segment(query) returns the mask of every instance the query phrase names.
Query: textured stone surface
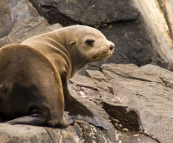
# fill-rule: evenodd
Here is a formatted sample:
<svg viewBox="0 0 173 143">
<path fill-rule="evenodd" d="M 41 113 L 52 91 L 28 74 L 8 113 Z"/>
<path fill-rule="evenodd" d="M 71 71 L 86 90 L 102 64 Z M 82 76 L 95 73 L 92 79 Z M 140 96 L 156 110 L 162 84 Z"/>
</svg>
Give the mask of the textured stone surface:
<svg viewBox="0 0 173 143">
<path fill-rule="evenodd" d="M 107 38 L 115 43 L 116 47 L 117 48 L 112 56 L 105 61 L 105 63 L 122 63 L 126 64 L 133 63 L 139 66 L 147 64 L 152 62 L 152 56 L 153 58 L 155 52 L 152 48 L 152 44 L 150 39 L 148 36 L 147 32 L 145 31 L 145 27 L 140 18 L 137 19 L 133 21 L 117 23 L 112 24 L 112 27 L 103 27 L 99 29 L 105 34 Z"/>
<path fill-rule="evenodd" d="M 20 21 L 15 23 L 15 24 L 8 35 L 0 40 L 0 46 L 6 45 L 7 44 L 16 43 L 20 43 L 26 39 L 36 35 L 41 34 L 47 32 L 49 32 L 53 30 L 58 29 L 62 27 L 60 24 L 49 25 L 46 20 L 42 17 L 38 16 L 39 17 L 30 17 L 23 19 Z"/>
<path fill-rule="evenodd" d="M 100 142 L 115 142 L 115 138 L 114 140 L 110 140 L 107 138 L 111 135 L 112 135 L 110 131 L 104 131 L 100 129 L 96 129 L 93 127 L 88 125 L 88 124 L 81 121 L 82 122 L 76 122 L 73 127 L 71 126 L 67 128 L 62 130 L 60 129 L 56 129 L 45 127 L 39 127 L 24 125 L 16 125 L 0 124 L 0 135 L 1 143 L 15 143 L 13 142 L 20 143 L 46 143 L 57 143 L 61 142 L 65 143 L 66 142 L 70 143 L 87 142 L 93 142 L 91 141 Z M 115 136 L 114 132 L 113 135 Z"/>
<path fill-rule="evenodd" d="M 39 16 L 39 15 L 36 10 L 28 0 L 19 0 L 21 1 L 13 0 L 8 0 L 8 5 L 11 12 L 11 18 L 14 23 L 19 21 L 27 17 L 34 16 Z"/>
<path fill-rule="evenodd" d="M 172 129 L 173 131 L 172 124 L 173 124 L 172 119 L 173 115 L 172 113 L 173 107 L 172 103 L 173 99 L 173 89 L 166 85 L 164 81 L 166 80 L 171 82 L 172 80 L 173 73 L 157 66 L 152 65 L 148 65 L 141 68 L 134 65 L 115 65 L 111 64 L 109 65 L 103 65 L 102 70 L 109 81 L 112 84 L 114 93 L 121 101 L 122 105 L 126 105 L 132 108 L 137 109 L 140 115 L 142 126 L 145 130 L 147 132 L 155 136 L 160 142 L 169 143 L 173 140 Z M 167 76 L 170 79 L 166 79 Z"/>
<path fill-rule="evenodd" d="M 7 2 L 3 1 L 0 3 L 0 38 L 8 34 L 8 33 L 11 29 L 14 23 L 12 22 L 11 17 L 10 15 L 9 17 L 10 13 L 11 13 L 9 8 Z"/>
<path fill-rule="evenodd" d="M 112 123 L 117 130 L 116 135 L 119 137 L 117 141 L 128 142 L 132 143 L 136 141 L 140 142 L 152 142 L 150 143 L 160 142 L 159 140 L 165 141 L 172 136 L 167 136 L 167 138 L 163 139 L 158 136 L 156 137 L 160 132 L 157 132 L 157 125 L 153 122 L 157 119 L 157 115 L 149 116 L 142 113 L 145 111 L 152 115 L 155 110 L 157 110 L 157 103 L 153 104 L 152 108 L 146 108 L 147 106 L 142 99 L 140 100 L 137 98 L 134 99 L 135 93 L 129 89 L 133 88 L 133 84 L 140 92 L 140 90 L 148 92 L 148 85 L 146 88 L 138 85 L 141 81 L 143 86 L 148 83 L 154 83 L 157 88 L 157 84 L 164 87 L 164 83 L 156 75 L 149 73 L 134 65 L 123 65 L 107 64 L 102 67 L 103 72 L 92 70 L 93 71 L 87 70 L 85 74 L 89 77 L 77 75 L 72 79 L 70 81 L 69 87 L 79 96 L 75 96 L 77 99 L 84 103 L 83 98 L 91 102 L 87 104 L 89 108 L 97 109 L 96 111 L 102 114 L 102 116 L 106 118 L 107 115 L 101 110 L 95 107 L 95 108 L 91 106 L 93 103 L 98 106 L 102 106 L 109 116 Z M 162 128 L 165 125 L 163 121 L 161 125 Z M 146 97 L 153 99 L 152 95 Z M 166 117 L 164 114 L 163 117 L 166 121 Z M 151 124 L 154 129 L 151 131 Z M 136 83 L 131 83 L 131 81 L 136 81 Z M 164 90 L 168 90 L 166 86 Z M 153 94 L 155 94 L 156 90 Z M 128 102 L 124 101 L 128 100 Z M 151 103 L 147 103 L 150 105 Z"/>
<path fill-rule="evenodd" d="M 139 13 L 137 9 L 133 7 L 132 2 L 131 0 L 120 0 L 122 1 L 116 0 L 109 0 L 109 2 L 105 0 L 93 0 L 95 1 L 87 0 L 83 0 L 67 1 L 61 0 L 48 0 L 50 1 L 44 0 L 45 1 L 37 0 L 39 1 L 30 0 L 37 9 L 38 9 L 40 14 L 45 16 L 48 20 L 50 23 L 55 22 L 55 21 L 56 19 L 59 23 L 59 18 L 55 19 L 56 17 L 53 18 L 54 13 L 57 13 L 57 15 L 62 15 L 69 20 L 79 23 L 89 25 L 98 25 L 106 23 L 109 23 L 117 21 L 129 20 L 136 19 Z M 38 5 L 40 4 L 41 6 Z"/>
<path fill-rule="evenodd" d="M 51 142 L 51 139 L 49 137 L 49 133 L 48 135 L 45 129 L 41 127 L 37 127 L 25 125 L 12 125 L 4 124 L 0 124 L 0 137 L 1 143 L 7 143 L 7 142 L 11 143 L 13 142 L 20 143 L 29 142 L 27 143 L 35 142 L 42 143 Z M 44 135 L 44 139 L 43 137 Z"/>
<path fill-rule="evenodd" d="M 8 34 L 15 23 L 27 17 L 34 16 L 39 16 L 39 15 L 35 9 L 28 0 L 19 0 L 21 1 L 15 0 L 8 0 L 4 1 L 1 1 L 0 4 L 0 38 L 7 35 Z"/>
</svg>

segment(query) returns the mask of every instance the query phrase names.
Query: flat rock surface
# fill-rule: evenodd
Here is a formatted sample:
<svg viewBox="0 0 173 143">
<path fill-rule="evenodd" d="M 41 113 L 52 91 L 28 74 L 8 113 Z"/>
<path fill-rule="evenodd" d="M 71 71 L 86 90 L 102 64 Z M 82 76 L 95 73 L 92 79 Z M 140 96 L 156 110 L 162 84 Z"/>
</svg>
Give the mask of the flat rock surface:
<svg viewBox="0 0 173 143">
<path fill-rule="evenodd" d="M 134 65 L 118 65 L 110 64 L 108 65 L 103 65 L 101 69 L 113 87 L 114 94 L 120 99 L 122 105 L 126 105 L 132 108 L 137 109 L 140 115 L 142 126 L 146 132 L 155 136 L 160 142 L 169 143 L 173 140 L 172 130 L 173 130 L 172 126 L 172 122 L 173 112 L 172 114 L 173 106 L 173 92 L 172 88 L 165 84 L 165 80 L 171 84 L 173 73 L 154 65 L 147 65 L 140 68 Z"/>
</svg>

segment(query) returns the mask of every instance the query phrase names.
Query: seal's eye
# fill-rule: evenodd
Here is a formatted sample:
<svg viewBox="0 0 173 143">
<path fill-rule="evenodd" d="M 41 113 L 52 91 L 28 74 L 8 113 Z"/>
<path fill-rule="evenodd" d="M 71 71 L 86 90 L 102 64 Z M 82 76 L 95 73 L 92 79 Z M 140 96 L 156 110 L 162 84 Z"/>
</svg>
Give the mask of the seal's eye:
<svg viewBox="0 0 173 143">
<path fill-rule="evenodd" d="M 95 41 L 92 39 L 88 39 L 85 41 L 86 45 L 91 46 L 93 46 Z"/>
</svg>

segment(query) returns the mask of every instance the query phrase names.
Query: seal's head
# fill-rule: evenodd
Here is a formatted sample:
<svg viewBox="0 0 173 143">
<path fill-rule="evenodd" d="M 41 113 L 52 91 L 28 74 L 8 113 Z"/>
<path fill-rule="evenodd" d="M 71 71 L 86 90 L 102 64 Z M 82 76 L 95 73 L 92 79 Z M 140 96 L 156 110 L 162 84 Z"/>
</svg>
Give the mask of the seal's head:
<svg viewBox="0 0 173 143">
<path fill-rule="evenodd" d="M 73 39 L 69 42 L 69 46 L 73 51 L 74 47 L 76 51 L 76 48 L 81 55 L 82 55 L 90 62 L 96 61 L 103 60 L 107 59 L 113 52 L 115 48 L 115 46 L 113 43 L 106 39 L 106 37 L 98 30 L 94 28 L 86 26 L 84 26 L 78 25 L 80 26 L 75 26 L 76 28 L 77 29 L 73 31 Z"/>
</svg>

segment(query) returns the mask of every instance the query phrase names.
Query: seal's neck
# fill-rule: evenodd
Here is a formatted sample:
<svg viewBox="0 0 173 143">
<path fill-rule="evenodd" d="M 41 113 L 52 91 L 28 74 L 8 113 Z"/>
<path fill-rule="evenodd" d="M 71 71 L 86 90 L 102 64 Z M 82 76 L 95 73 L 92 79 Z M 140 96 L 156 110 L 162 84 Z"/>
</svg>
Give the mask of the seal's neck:
<svg viewBox="0 0 173 143">
<path fill-rule="evenodd" d="M 70 35 L 72 34 L 72 33 L 65 31 L 64 30 L 64 29 L 60 30 L 55 34 L 57 34 L 56 36 L 58 39 L 58 43 L 64 46 L 61 47 L 65 48 L 65 50 L 69 53 L 65 55 L 68 57 L 71 64 L 71 71 L 68 71 L 71 73 L 70 78 L 72 77 L 87 65 L 89 62 L 85 57 L 85 56 L 81 54 L 81 53 L 78 49 L 78 47 L 72 46 L 71 47 L 70 42 L 74 40 L 74 39 L 71 38 L 75 36 Z M 66 29 L 65 30 L 69 30 L 67 29 Z"/>
<path fill-rule="evenodd" d="M 76 53 L 73 53 L 72 57 L 71 55 L 72 68 L 72 72 L 71 77 L 72 77 L 77 73 L 81 71 L 84 67 L 86 67 L 89 62 L 88 60 L 81 55 L 82 54 L 77 51 L 74 52 Z"/>
</svg>

